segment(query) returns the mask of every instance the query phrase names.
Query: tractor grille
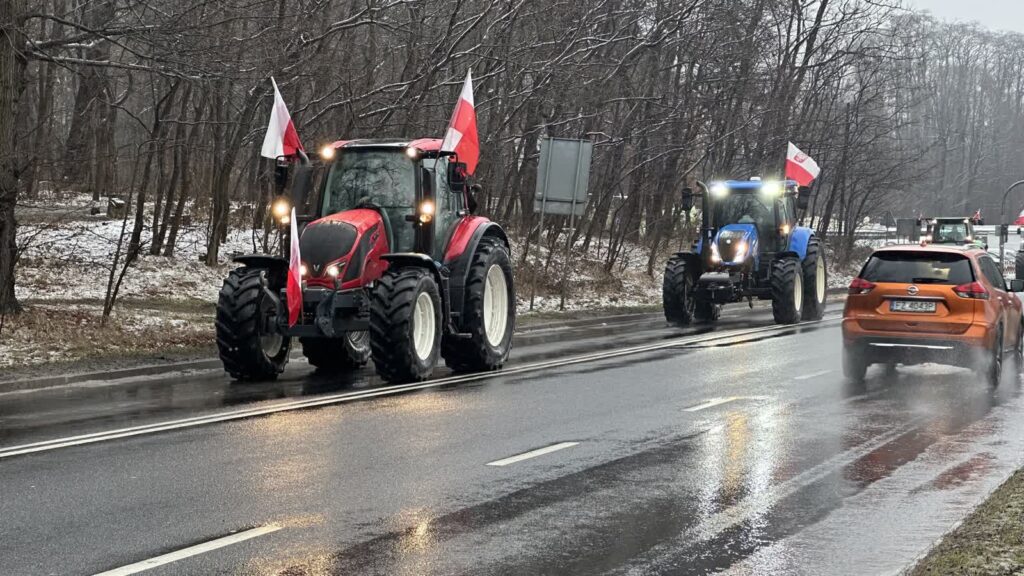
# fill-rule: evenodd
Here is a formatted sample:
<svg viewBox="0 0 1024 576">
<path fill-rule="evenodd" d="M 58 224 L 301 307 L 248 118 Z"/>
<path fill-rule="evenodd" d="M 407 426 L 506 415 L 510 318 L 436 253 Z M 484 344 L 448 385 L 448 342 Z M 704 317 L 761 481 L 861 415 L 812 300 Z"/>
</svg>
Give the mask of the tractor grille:
<svg viewBox="0 0 1024 576">
<path fill-rule="evenodd" d="M 357 239 L 357 231 L 355 227 L 345 222 L 331 221 L 324 221 L 308 225 L 300 237 L 300 249 L 302 258 L 310 267 L 313 276 L 320 276 L 328 263 L 335 261 L 350 253 Z"/>
<path fill-rule="evenodd" d="M 726 231 L 721 233 L 718 243 L 719 254 L 723 262 L 732 262 L 735 260 L 738 247 L 743 238 L 743 233 L 739 232 L 732 232 Z"/>
</svg>

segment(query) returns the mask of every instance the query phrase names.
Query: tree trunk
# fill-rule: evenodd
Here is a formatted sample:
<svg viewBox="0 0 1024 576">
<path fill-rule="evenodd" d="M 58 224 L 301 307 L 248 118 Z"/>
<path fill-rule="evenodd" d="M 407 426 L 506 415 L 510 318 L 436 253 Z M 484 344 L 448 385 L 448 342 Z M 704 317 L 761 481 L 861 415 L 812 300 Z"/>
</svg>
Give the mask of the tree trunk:
<svg viewBox="0 0 1024 576">
<path fill-rule="evenodd" d="M 0 4 L 0 315 L 19 311 L 20 307 L 15 297 L 14 278 L 17 255 L 15 208 L 19 189 L 18 156 L 19 145 L 15 128 L 20 109 L 20 97 L 23 89 L 26 61 L 15 47 L 24 45 L 24 36 L 19 32 L 24 23 L 24 0 L 3 0 Z"/>
</svg>

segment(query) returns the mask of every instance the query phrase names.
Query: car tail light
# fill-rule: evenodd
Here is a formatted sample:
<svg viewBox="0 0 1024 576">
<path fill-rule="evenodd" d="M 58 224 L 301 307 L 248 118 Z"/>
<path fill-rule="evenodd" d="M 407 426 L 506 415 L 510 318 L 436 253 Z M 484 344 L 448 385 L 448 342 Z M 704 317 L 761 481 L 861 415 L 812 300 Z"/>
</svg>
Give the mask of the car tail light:
<svg viewBox="0 0 1024 576">
<path fill-rule="evenodd" d="M 953 288 L 953 291 L 959 296 L 963 298 L 982 299 L 986 300 L 989 299 L 989 293 L 983 285 L 976 281 L 959 285 Z"/>
<path fill-rule="evenodd" d="M 876 287 L 876 284 L 870 282 L 858 277 L 854 278 L 849 287 L 849 294 L 853 295 L 866 294 Z"/>
</svg>

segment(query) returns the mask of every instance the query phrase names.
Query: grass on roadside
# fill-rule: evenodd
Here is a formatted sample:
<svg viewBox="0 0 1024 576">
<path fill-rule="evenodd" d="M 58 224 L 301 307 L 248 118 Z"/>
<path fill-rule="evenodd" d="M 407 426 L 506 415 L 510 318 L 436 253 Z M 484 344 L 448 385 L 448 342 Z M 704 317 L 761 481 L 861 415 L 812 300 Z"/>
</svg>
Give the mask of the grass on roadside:
<svg viewBox="0 0 1024 576">
<path fill-rule="evenodd" d="M 912 576 L 963 575 L 989 575 L 1020 574 L 1024 569 L 1024 471 L 1017 471 L 955 530 L 944 537 L 940 543 L 910 571 Z"/>
</svg>

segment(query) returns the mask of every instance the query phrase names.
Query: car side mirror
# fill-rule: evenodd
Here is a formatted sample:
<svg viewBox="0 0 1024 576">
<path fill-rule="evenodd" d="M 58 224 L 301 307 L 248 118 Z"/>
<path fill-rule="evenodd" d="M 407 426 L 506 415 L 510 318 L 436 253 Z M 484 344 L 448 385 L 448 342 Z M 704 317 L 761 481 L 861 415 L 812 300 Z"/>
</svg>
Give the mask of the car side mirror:
<svg viewBox="0 0 1024 576">
<path fill-rule="evenodd" d="M 468 180 L 468 168 L 466 163 L 460 162 L 453 162 L 449 164 L 448 171 L 448 184 L 450 189 L 454 192 L 462 192 Z"/>
<path fill-rule="evenodd" d="M 810 201 L 811 191 L 810 187 L 805 186 L 801 186 L 798 188 L 797 203 L 797 208 L 800 210 L 807 210 L 809 206 Z"/>
<path fill-rule="evenodd" d="M 684 211 L 688 212 L 693 209 L 694 203 L 694 196 L 692 188 L 687 187 L 682 190 L 681 201 L 681 205 Z"/>
<path fill-rule="evenodd" d="M 1010 282 L 1010 291 L 1015 293 L 1019 293 L 1024 292 L 1024 279 L 1012 279 Z"/>
</svg>

